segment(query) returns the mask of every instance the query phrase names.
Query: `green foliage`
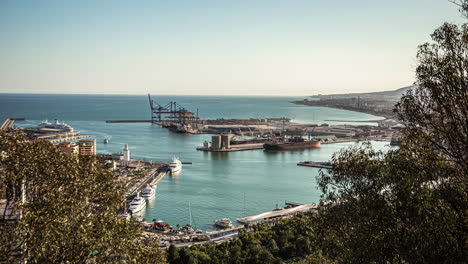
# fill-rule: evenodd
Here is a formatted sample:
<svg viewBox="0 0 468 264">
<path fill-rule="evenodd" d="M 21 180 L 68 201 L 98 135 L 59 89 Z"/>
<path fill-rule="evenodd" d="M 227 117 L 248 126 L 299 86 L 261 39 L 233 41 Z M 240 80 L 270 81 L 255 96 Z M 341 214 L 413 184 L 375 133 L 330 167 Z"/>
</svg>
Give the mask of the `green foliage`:
<svg viewBox="0 0 468 264">
<path fill-rule="evenodd" d="M 141 239 L 141 228 L 138 223 L 126 220 L 117 216 L 117 210 L 123 207 L 124 193 L 122 186 L 105 170 L 101 169 L 94 156 L 78 157 L 68 157 L 56 147 L 45 141 L 25 141 L 18 133 L 0 133 L 0 149 L 8 153 L 0 159 L 0 187 L 5 190 L 4 198 L 22 211 L 22 216 L 12 228 L 4 229 L 6 223 L 2 223 L 1 237 L 7 236 L 15 238 L 2 243 L 0 247 L 2 252 L 19 253 L 18 255 L 8 254 L 1 254 L 2 261 L 12 261 L 21 259 L 30 263 L 82 263 L 87 262 L 112 263 L 119 262 L 148 263 L 163 262 L 163 256 L 158 249 L 158 244 L 153 239 Z M 22 202 L 21 193 L 24 193 L 25 203 Z"/>
<path fill-rule="evenodd" d="M 196 256 L 195 252 L 202 252 L 208 255 L 207 263 L 278 263 L 286 261 L 293 263 L 466 263 L 467 257 L 468 166 L 468 24 L 460 26 L 445 23 L 432 34 L 433 43 L 421 45 L 417 54 L 418 64 L 416 74 L 418 87 L 402 97 L 395 110 L 405 127 L 402 133 L 403 146 L 398 150 L 376 151 L 368 144 L 343 150 L 333 156 L 334 169 L 321 172 L 317 178 L 324 202 L 318 215 L 308 215 L 285 221 L 273 227 L 254 227 L 255 233 L 242 233 L 238 239 L 228 243 L 182 250 L 186 256 Z M 458 1 L 462 13 L 466 16 L 468 1 Z M 185 259 L 179 257 L 174 263 L 193 263 L 196 257 Z"/>
<path fill-rule="evenodd" d="M 398 150 L 392 150 L 385 153 L 373 150 L 370 146 L 346 149 L 335 155 L 332 161 L 336 164 L 331 171 L 321 173 L 317 180 L 322 191 L 324 200 L 333 202 L 321 210 L 319 219 L 322 230 L 321 236 L 322 249 L 325 254 L 335 260 L 348 263 L 368 263 L 399 262 L 418 263 L 463 262 L 468 259 L 466 238 L 468 203 L 468 186 L 467 182 L 468 164 L 468 25 L 457 26 L 450 24 L 444 24 L 431 35 L 435 43 L 421 45 L 417 56 L 419 63 L 416 71 L 418 88 L 403 95 L 395 110 L 406 127 L 402 132 L 403 146 Z"/>
<path fill-rule="evenodd" d="M 256 226 L 257 232 L 242 233 L 238 238 L 226 243 L 201 246 L 194 246 L 190 248 L 178 249 L 174 247 L 169 248 L 168 259 L 169 263 L 282 263 L 287 260 L 291 260 L 306 257 L 310 255 L 319 256 L 324 260 L 328 258 L 323 257 L 316 245 L 317 239 L 315 235 L 318 231 L 316 223 L 318 215 L 311 213 L 287 220 L 283 220 L 278 224 L 272 227 L 260 224 Z"/>
</svg>

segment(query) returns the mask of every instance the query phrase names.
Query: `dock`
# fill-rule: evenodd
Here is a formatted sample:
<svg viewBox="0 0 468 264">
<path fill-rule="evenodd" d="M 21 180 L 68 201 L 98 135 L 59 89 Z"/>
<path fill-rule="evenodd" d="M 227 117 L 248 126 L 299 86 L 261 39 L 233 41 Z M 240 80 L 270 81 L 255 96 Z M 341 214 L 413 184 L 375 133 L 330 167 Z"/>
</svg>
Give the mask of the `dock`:
<svg viewBox="0 0 468 264">
<path fill-rule="evenodd" d="M 318 162 L 308 161 L 305 161 L 297 163 L 298 166 L 314 167 L 318 168 L 331 169 L 333 166 L 334 165 L 330 162 Z"/>
<path fill-rule="evenodd" d="M 234 226 L 230 228 L 203 233 L 191 233 L 191 234 L 180 232 L 173 233 L 162 231 L 158 231 L 145 228 L 145 234 L 149 236 L 155 236 L 161 241 L 160 247 L 167 250 L 170 244 L 179 248 L 190 247 L 194 245 L 203 245 L 217 243 L 217 244 L 225 242 L 239 236 L 241 230 L 248 232 L 255 232 L 254 225 L 263 224 L 270 226 L 274 226 L 279 223 L 284 219 L 290 218 L 296 215 L 305 213 L 314 212 L 318 209 L 319 203 L 309 204 L 305 204 L 293 202 L 284 202 L 288 206 L 284 209 L 275 210 L 257 215 L 237 219 L 238 222 L 243 223 L 243 225 Z M 152 224 L 145 222 L 145 227 L 149 226 Z"/>
<path fill-rule="evenodd" d="M 26 119 L 24 118 L 8 118 L 8 120 L 7 118 L 1 126 L 0 125 L 0 130 L 7 130 L 13 127 L 13 125 L 15 121 L 23 121 Z"/>
<path fill-rule="evenodd" d="M 151 120 L 107 120 L 104 122 L 109 123 L 153 123 L 153 121 Z"/>
<path fill-rule="evenodd" d="M 127 200 L 131 200 L 142 188 L 148 184 L 155 185 L 159 183 L 167 173 L 168 169 L 167 165 L 165 165 L 158 168 L 154 168 L 154 169 L 150 171 L 146 177 L 135 184 L 125 193 Z"/>
<path fill-rule="evenodd" d="M 58 143 L 71 141 L 75 141 L 81 139 L 90 137 L 91 136 L 83 135 L 74 135 L 70 136 L 60 136 L 49 138 L 42 138 L 40 139 L 45 139 L 52 143 Z"/>
<path fill-rule="evenodd" d="M 250 150 L 263 149 L 263 143 L 254 143 L 252 144 L 247 144 L 231 145 L 230 148 L 214 149 L 213 149 L 209 147 L 198 147 L 197 150 L 208 152 L 230 152 L 241 151 Z"/>
<path fill-rule="evenodd" d="M 237 219 L 238 222 L 245 224 L 252 224 L 258 222 L 256 221 L 261 221 L 279 217 L 291 216 L 300 213 L 307 212 L 305 211 L 317 210 L 319 206 L 319 203 L 313 203 L 311 204 L 304 204 L 296 206 L 291 208 L 285 209 L 275 210 L 268 212 L 262 213 L 257 215 L 240 218 Z"/>
</svg>

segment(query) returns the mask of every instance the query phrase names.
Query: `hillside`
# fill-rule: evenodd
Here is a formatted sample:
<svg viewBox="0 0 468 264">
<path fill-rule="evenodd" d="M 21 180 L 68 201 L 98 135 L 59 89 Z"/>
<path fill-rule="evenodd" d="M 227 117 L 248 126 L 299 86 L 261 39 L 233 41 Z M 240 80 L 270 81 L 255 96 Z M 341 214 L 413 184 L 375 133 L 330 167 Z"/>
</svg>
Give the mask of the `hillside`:
<svg viewBox="0 0 468 264">
<path fill-rule="evenodd" d="M 415 88 L 417 85 L 410 85 L 412 86 L 403 87 L 396 90 L 376 92 L 364 93 L 352 93 L 342 94 L 314 95 L 310 97 L 319 98 L 322 100 L 332 99 L 355 98 L 368 99 L 382 101 L 390 101 L 394 102 L 398 101 L 401 96 L 409 90 Z"/>
</svg>

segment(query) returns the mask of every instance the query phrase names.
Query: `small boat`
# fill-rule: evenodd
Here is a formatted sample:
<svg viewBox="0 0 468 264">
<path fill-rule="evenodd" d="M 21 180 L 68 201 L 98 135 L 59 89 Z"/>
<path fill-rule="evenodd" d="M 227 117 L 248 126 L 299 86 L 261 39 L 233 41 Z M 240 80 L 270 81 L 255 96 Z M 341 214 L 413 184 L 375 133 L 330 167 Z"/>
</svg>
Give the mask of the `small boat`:
<svg viewBox="0 0 468 264">
<path fill-rule="evenodd" d="M 153 222 L 153 228 L 156 230 L 164 231 L 167 230 L 171 230 L 174 228 L 167 223 L 161 220 L 158 220 Z"/>
<path fill-rule="evenodd" d="M 105 144 L 107 144 L 109 141 L 106 137 L 103 142 Z"/>
<path fill-rule="evenodd" d="M 146 207 L 146 203 L 145 199 L 140 196 L 140 193 L 137 193 L 137 196 L 132 200 L 130 204 L 129 209 L 132 213 L 136 213 L 142 210 Z"/>
<path fill-rule="evenodd" d="M 173 157 L 171 163 L 169 163 L 169 168 L 171 172 L 172 173 L 180 171 L 182 168 L 182 163 L 177 157 Z"/>
<path fill-rule="evenodd" d="M 275 211 L 282 211 L 283 209 L 284 208 L 280 208 L 277 203 L 276 206 L 272 211 L 274 212 Z"/>
<path fill-rule="evenodd" d="M 214 225 L 218 227 L 225 228 L 229 228 L 233 227 L 233 225 L 230 219 L 226 218 L 225 218 L 218 220 L 214 220 Z"/>
<path fill-rule="evenodd" d="M 148 184 L 142 191 L 141 193 L 141 197 L 143 197 L 145 199 L 150 200 L 154 198 L 156 193 L 157 185 L 154 186 L 154 187 Z"/>
<path fill-rule="evenodd" d="M 124 213 L 119 214 L 120 217 L 125 219 L 128 220 L 132 217 L 131 216 L 128 212 L 124 212 Z"/>
</svg>

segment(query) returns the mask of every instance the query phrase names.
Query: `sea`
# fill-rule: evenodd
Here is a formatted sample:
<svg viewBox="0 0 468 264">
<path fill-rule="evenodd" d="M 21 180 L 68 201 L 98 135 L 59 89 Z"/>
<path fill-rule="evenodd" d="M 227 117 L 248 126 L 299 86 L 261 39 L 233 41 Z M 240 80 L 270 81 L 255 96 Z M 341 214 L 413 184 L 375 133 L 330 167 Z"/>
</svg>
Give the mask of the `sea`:
<svg viewBox="0 0 468 264">
<path fill-rule="evenodd" d="M 27 118 L 14 124 L 19 127 L 29 127 L 34 126 L 45 120 L 51 121 L 58 119 L 73 127 L 84 135 L 89 135 L 97 140 L 97 153 L 109 153 L 122 152 L 125 143 L 129 145 L 132 158 L 157 161 L 169 161 L 173 155 L 179 157 L 184 162 L 192 162 L 192 165 L 184 165 L 180 175 L 168 175 L 158 184 L 156 198 L 148 204 L 141 216 L 147 221 L 158 219 L 165 221 L 174 226 L 189 224 L 191 211 L 192 225 L 204 231 L 214 230 L 213 219 L 229 218 L 235 223 L 236 218 L 262 213 L 284 205 L 285 201 L 304 203 L 319 202 L 321 194 L 316 179 L 320 170 L 316 168 L 296 166 L 298 162 L 307 160 L 320 161 L 327 161 L 341 149 L 350 147 L 360 143 L 327 144 L 318 149 L 271 152 L 260 150 L 255 150 L 226 153 L 208 153 L 196 150 L 206 140 L 211 141 L 211 135 L 175 134 L 155 124 L 147 123 L 106 123 L 105 120 L 143 120 L 152 118 L 147 95 L 76 95 L 54 94 L 0 94 L 0 122 L 8 118 Z M 357 124 L 350 121 L 378 120 L 383 118 L 362 113 L 322 107 L 311 107 L 294 104 L 290 101 L 306 99 L 304 97 L 205 96 L 162 96 L 154 95 L 153 100 L 162 105 L 174 101 L 193 112 L 197 111 L 202 119 L 232 118 L 291 118 L 293 122 L 323 124 Z M 374 141 L 373 146 L 378 149 L 390 149 L 388 142 L 380 142 Z M 102 142 L 105 138 L 110 138 L 108 145 Z M 377 125 L 371 122 L 362 124 Z"/>
</svg>

